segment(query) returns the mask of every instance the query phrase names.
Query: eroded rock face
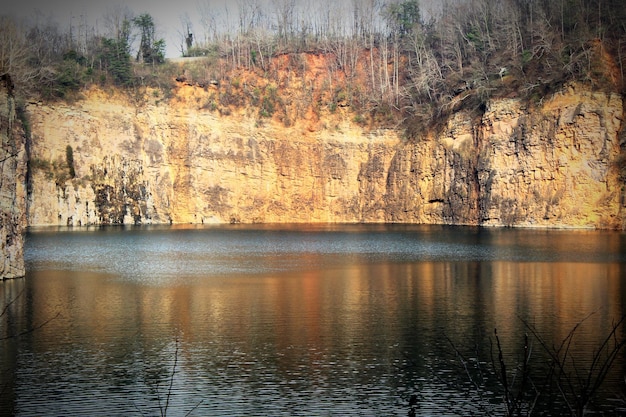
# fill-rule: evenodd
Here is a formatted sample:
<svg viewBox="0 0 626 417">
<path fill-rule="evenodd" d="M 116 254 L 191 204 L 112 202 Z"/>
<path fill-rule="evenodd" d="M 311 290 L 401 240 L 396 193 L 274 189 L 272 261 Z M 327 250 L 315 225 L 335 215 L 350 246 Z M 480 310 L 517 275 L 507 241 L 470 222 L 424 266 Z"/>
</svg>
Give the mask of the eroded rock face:
<svg viewBox="0 0 626 417">
<path fill-rule="evenodd" d="M 389 221 L 424 221 L 430 223 L 463 223 L 479 225 L 542 227 L 577 227 L 624 228 L 623 183 L 620 179 L 620 132 L 622 128 L 624 112 L 621 95 L 596 93 L 580 88 L 570 87 L 532 109 L 524 107 L 519 100 L 499 100 L 491 102 L 481 118 L 462 112 L 455 114 L 438 137 L 420 141 L 397 154 L 388 186 Z"/>
<path fill-rule="evenodd" d="M 618 167 L 624 109 L 620 95 L 593 92 L 574 85 L 529 109 L 515 99 L 490 101 L 482 117 L 461 111 L 450 118 L 442 132 L 425 132 L 422 138 L 412 141 L 402 140 L 398 131 L 384 130 L 368 133 L 347 118 L 331 128 L 309 129 L 297 124 L 287 127 L 240 112 L 223 117 L 200 106 L 201 98 L 189 99 L 178 95 L 166 103 L 153 101 L 138 105 L 121 96 L 109 96 L 97 90 L 86 93 L 86 98 L 73 104 L 31 105 L 29 109 L 32 122 L 30 224 L 80 225 L 120 223 L 336 222 L 397 222 L 516 226 L 624 228 L 623 186 Z M 73 179 L 68 164 L 68 146 L 73 154 Z"/>
<path fill-rule="evenodd" d="M 33 105 L 29 108 L 32 121 L 32 179 L 29 209 L 30 225 L 60 224 L 66 225 L 156 223 L 317 222 L 380 222 L 385 220 L 384 201 L 387 171 L 399 140 L 396 132 L 368 133 L 348 126 L 314 132 L 297 126 L 285 128 L 266 120 L 261 126 L 258 119 L 242 115 L 222 116 L 194 107 L 195 102 L 173 101 L 166 105 L 147 104 L 137 107 L 123 98 L 106 96 L 102 92 L 92 91 L 85 100 L 73 104 Z M 75 177 L 70 179 L 67 158 L 67 146 L 72 148 Z"/>
<path fill-rule="evenodd" d="M 12 84 L 9 76 L 5 75 L 0 80 L 0 219 L 0 246 L 3 256 L 0 265 L 0 279 L 5 279 L 21 277 L 25 274 L 23 254 L 23 238 L 22 233 L 25 222 L 25 187 L 26 159 L 24 135 L 16 118 Z"/>
</svg>

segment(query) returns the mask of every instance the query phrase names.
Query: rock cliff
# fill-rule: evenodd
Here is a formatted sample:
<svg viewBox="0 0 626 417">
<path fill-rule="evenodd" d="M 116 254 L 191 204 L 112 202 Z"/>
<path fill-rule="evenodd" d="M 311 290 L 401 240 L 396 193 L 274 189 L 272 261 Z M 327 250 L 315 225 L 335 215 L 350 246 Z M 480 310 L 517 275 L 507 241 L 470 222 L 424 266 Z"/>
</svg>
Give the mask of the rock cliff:
<svg viewBox="0 0 626 417">
<path fill-rule="evenodd" d="M 395 155 L 389 174 L 387 194 L 389 220 L 456 224 L 461 223 L 498 226 L 623 228 L 626 217 L 624 211 L 624 183 L 621 173 L 623 158 L 619 137 L 623 134 L 624 109 L 621 95 L 593 92 L 579 85 L 570 85 L 532 108 L 515 99 L 500 99 L 488 103 L 483 114 L 478 116 L 462 111 L 452 115 L 441 132 L 428 134 L 416 144 L 406 146 Z"/>
<path fill-rule="evenodd" d="M 16 120 L 16 110 L 12 83 L 9 75 L 4 75 L 0 80 L 0 218 L 1 225 L 0 236 L 1 251 L 3 256 L 0 265 L 0 279 L 23 277 L 25 273 L 23 255 L 23 240 L 22 231 L 25 224 L 25 190 L 26 158 L 24 134 L 19 124 Z"/>
<path fill-rule="evenodd" d="M 398 222 L 518 226 L 623 228 L 625 223 L 624 184 L 620 171 L 624 107 L 621 95 L 596 92 L 575 83 L 533 105 L 512 98 L 489 101 L 480 113 L 460 110 L 439 128 L 407 141 L 394 129 L 367 130 L 340 113 L 326 127 L 301 121 L 286 127 L 276 120 L 259 118 L 242 109 L 225 116 L 203 105 L 208 96 L 207 89 L 182 84 L 168 101 L 147 95 L 139 102 L 121 94 L 92 89 L 82 99 L 70 104 L 31 103 L 28 108 L 32 129 L 28 215 L 29 225 L 72 225 L 148 223 L 306 222 Z"/>
</svg>

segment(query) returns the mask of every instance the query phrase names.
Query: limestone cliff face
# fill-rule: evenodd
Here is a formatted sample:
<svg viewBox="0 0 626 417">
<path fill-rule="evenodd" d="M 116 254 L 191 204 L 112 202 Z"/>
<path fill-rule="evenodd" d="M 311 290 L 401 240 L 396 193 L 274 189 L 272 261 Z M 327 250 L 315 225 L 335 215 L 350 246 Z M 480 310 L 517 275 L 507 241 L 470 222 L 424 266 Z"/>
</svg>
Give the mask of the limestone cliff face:
<svg viewBox="0 0 626 417">
<path fill-rule="evenodd" d="M 490 102 L 481 118 L 462 111 L 453 115 L 442 132 L 405 147 L 394 156 L 389 177 L 387 195 L 389 221 L 418 221 L 430 223 L 441 223 L 537 227 L 573 227 L 624 228 L 626 216 L 624 210 L 624 182 L 620 178 L 620 133 L 623 128 L 624 109 L 621 95 L 592 92 L 580 86 L 570 86 L 533 108 L 525 108 L 520 100 L 506 99 Z"/>
<path fill-rule="evenodd" d="M 366 131 L 345 117 L 332 127 L 315 127 L 302 123 L 286 127 L 269 119 L 261 120 L 241 110 L 225 117 L 202 106 L 204 89 L 184 86 L 169 101 L 145 100 L 139 104 L 121 96 L 109 95 L 97 90 L 88 91 L 84 99 L 72 104 L 32 104 L 29 109 L 32 126 L 31 175 L 28 216 L 30 225 L 78 225 L 118 223 L 332 222 L 399 222 L 489 225 L 623 228 L 625 222 L 623 188 L 618 167 L 624 110 L 621 95 L 591 92 L 580 86 L 569 87 L 529 109 L 516 99 L 492 100 L 481 116 L 467 112 L 455 113 L 440 132 L 425 132 L 421 139 L 406 141 L 394 130 Z"/>
<path fill-rule="evenodd" d="M 19 124 L 16 120 L 15 105 L 13 94 L 13 87 L 9 76 L 5 75 L 0 80 L 0 220 L 1 224 L 0 237 L 0 245 L 3 259 L 0 263 L 0 279 L 16 278 L 24 276 L 23 241 L 22 231 L 25 224 L 25 189 L 26 157 L 24 136 Z"/>
<path fill-rule="evenodd" d="M 149 223 L 300 222 L 337 222 L 384 221 L 386 174 L 399 140 L 394 132 L 368 133 L 350 126 L 338 126 L 331 131 L 312 132 L 304 126 L 283 127 L 278 124 L 239 114 L 223 117 L 197 106 L 192 96 L 203 91 L 184 86 L 176 97 L 167 104 L 143 103 L 140 107 L 122 97 L 110 96 L 98 91 L 88 93 L 87 98 L 72 105 L 32 105 L 29 109 L 32 121 L 31 173 L 32 181 L 29 202 L 29 221 L 31 225 L 57 224 L 66 225 Z M 67 156 L 70 146 L 75 177 L 70 177 Z"/>
</svg>

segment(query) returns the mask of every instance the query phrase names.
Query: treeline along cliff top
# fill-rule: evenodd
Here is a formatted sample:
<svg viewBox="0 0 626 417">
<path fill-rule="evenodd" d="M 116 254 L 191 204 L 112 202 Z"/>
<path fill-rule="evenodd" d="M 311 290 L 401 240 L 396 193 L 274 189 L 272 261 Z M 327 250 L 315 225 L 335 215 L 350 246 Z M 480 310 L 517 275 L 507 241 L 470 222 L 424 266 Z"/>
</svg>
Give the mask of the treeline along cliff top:
<svg viewBox="0 0 626 417">
<path fill-rule="evenodd" d="M 209 2 L 199 3 L 196 10 L 181 11 L 179 38 L 180 56 L 199 57 L 182 66 L 164 58 L 166 43 L 150 13 L 136 13 L 124 7 L 112 8 L 98 19 L 98 26 L 89 26 L 87 18 L 68 28 L 38 16 L 26 20 L 3 16 L 0 26 L 0 74 L 10 73 L 22 96 L 73 100 L 88 85 L 117 86 L 135 95 L 147 86 L 159 88 L 166 99 L 179 81 L 200 86 L 220 85 L 219 94 L 207 105 L 227 113 L 231 106 L 254 105 L 262 118 L 275 116 L 288 125 L 306 112 L 285 114 L 284 72 L 307 77 L 305 53 L 321 56 L 328 74 L 319 85 L 309 85 L 309 111 L 333 110 L 338 106 L 350 106 L 356 122 L 402 125 L 410 137 L 461 107 L 479 110 L 490 97 L 520 97 L 536 102 L 569 80 L 583 81 L 598 89 L 623 92 L 626 55 L 626 9 L 619 0 L 454 0 L 442 2 L 409 0 L 325 1 L 313 4 L 298 0 L 241 0 L 227 7 L 212 6 Z M 251 71 L 270 82 L 260 90 L 241 88 L 245 80 L 238 75 L 240 71 Z M 194 29 L 190 15 L 202 23 Z"/>
</svg>

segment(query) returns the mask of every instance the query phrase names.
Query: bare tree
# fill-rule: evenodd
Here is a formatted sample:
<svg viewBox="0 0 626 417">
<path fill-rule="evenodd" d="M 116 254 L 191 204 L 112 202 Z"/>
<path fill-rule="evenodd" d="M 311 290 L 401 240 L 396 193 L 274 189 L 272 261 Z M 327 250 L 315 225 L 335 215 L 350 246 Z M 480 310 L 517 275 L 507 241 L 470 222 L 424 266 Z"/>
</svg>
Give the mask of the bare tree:
<svg viewBox="0 0 626 417">
<path fill-rule="evenodd" d="M 420 25 L 415 28 L 408 40 L 412 50 L 408 66 L 409 75 L 411 80 L 410 88 L 417 92 L 417 97 L 427 97 L 428 101 L 432 101 L 435 95 L 435 91 L 439 82 L 444 79 L 440 64 L 435 55 L 433 50 L 427 43 L 427 34 Z"/>
<path fill-rule="evenodd" d="M 198 2 L 197 7 L 197 12 L 199 15 L 204 32 L 204 44 L 217 43 L 219 36 L 218 37 L 219 29 L 218 24 L 219 14 L 217 10 L 211 6 L 209 1 L 205 0 L 204 2 Z M 198 39 L 196 35 L 196 43 Z"/>
<path fill-rule="evenodd" d="M 181 56 L 190 56 L 193 45 L 194 39 L 193 28 L 193 24 L 187 12 L 180 16 L 180 20 L 181 26 L 177 31 L 179 36 L 180 42 L 179 51 L 180 49 Z"/>
<path fill-rule="evenodd" d="M 13 20 L 6 16 L 0 16 L 0 77 L 10 76 L 19 91 L 26 92 L 32 90 L 32 86 L 40 84 L 49 84 L 54 81 L 55 75 L 50 56 L 45 53 L 45 50 L 40 43 L 32 43 L 24 37 L 25 31 L 24 27 L 19 27 Z M 35 51 L 39 56 L 39 65 L 35 66 L 31 65 L 31 60 Z M 37 37 L 37 41 L 45 39 Z"/>
<path fill-rule="evenodd" d="M 274 9 L 276 28 L 279 41 L 284 47 L 288 42 L 289 38 L 293 35 L 295 27 L 294 17 L 295 15 L 295 9 L 296 5 L 295 0 L 272 0 L 272 4 Z"/>
<path fill-rule="evenodd" d="M 120 4 L 115 5 L 115 6 L 108 8 L 103 17 L 104 24 L 106 31 L 105 36 L 118 40 L 121 40 L 125 38 L 131 43 L 130 34 L 128 30 L 128 22 L 132 22 L 135 16 L 131 9 L 127 6 Z"/>
</svg>

